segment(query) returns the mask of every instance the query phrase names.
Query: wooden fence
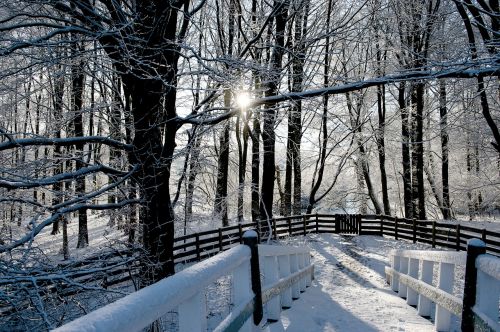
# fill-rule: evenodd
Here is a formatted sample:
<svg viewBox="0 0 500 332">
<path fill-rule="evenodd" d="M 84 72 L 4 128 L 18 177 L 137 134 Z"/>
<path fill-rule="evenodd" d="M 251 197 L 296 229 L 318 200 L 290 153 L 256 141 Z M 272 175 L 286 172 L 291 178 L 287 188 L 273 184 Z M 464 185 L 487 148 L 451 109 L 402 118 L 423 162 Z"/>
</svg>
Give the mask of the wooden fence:
<svg viewBox="0 0 500 332">
<path fill-rule="evenodd" d="M 246 223 L 182 236 L 175 239 L 174 248 L 174 259 L 175 263 L 199 261 L 223 251 L 241 243 L 243 232 L 249 229 L 258 229 L 260 234 L 271 234 L 273 239 L 285 238 L 290 236 L 305 235 L 312 233 L 327 233 L 388 236 L 399 240 L 401 239 L 430 244 L 434 247 L 451 248 L 459 251 L 466 249 L 467 241 L 472 238 L 479 238 L 486 243 L 487 252 L 500 257 L 500 232 L 491 231 L 480 227 L 466 226 L 435 221 L 398 218 L 384 215 L 334 214 L 310 214 L 294 216 L 274 218 L 268 222 L 254 223 Z M 270 227 L 273 232 L 268 232 Z"/>
</svg>

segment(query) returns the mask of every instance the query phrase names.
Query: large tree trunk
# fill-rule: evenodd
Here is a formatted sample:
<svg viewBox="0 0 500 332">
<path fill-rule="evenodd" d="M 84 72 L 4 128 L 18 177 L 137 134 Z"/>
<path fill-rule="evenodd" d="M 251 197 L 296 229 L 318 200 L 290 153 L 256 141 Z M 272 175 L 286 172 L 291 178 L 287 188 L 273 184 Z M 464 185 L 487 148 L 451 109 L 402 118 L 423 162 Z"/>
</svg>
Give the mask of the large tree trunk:
<svg viewBox="0 0 500 332">
<path fill-rule="evenodd" d="M 173 249 L 174 239 L 174 213 L 171 201 L 169 183 L 172 160 L 176 144 L 175 138 L 178 127 L 176 108 L 176 95 L 179 49 L 175 41 L 183 38 L 184 30 L 177 31 L 177 16 L 179 9 L 172 6 L 169 2 L 155 1 L 153 2 L 136 2 L 138 17 L 142 24 L 138 25 L 135 34 L 148 37 L 139 39 L 139 45 L 131 44 L 146 63 L 139 61 L 126 68 L 124 62 L 118 62 L 125 94 L 131 97 L 135 134 L 129 158 L 131 164 L 138 168 L 135 175 L 144 202 L 140 220 L 143 226 L 143 244 L 153 265 L 145 268 L 144 274 L 147 283 L 155 282 L 174 273 Z M 106 49 L 111 58 L 115 57 L 114 48 Z M 127 50 L 123 50 L 122 56 L 128 56 Z M 154 64 L 154 69 L 149 68 L 149 64 Z"/>
<path fill-rule="evenodd" d="M 214 218 L 221 219 L 223 227 L 228 226 L 228 214 L 227 193 L 228 181 L 229 159 L 229 150 L 230 128 L 231 120 L 226 120 L 224 127 L 220 135 L 219 146 L 217 181 L 214 205 Z M 228 108 L 230 98 L 229 95 L 229 91 L 226 90 L 225 95 L 225 104 Z"/>
<path fill-rule="evenodd" d="M 78 62 L 72 66 L 71 71 L 72 89 L 71 94 L 72 104 L 74 133 L 75 137 L 84 137 L 83 118 L 82 108 L 83 104 L 83 95 L 85 75 L 84 74 L 84 66 L 85 64 L 83 60 L 73 59 Z M 87 224 L 87 209 L 80 209 L 78 212 L 78 233 L 77 248 L 82 248 L 88 246 L 89 242 Z M 84 144 L 75 144 L 75 151 L 78 157 L 76 160 L 76 171 L 77 171 L 85 166 L 84 155 Z M 76 193 L 79 197 L 85 195 L 86 189 L 86 179 L 84 175 L 76 179 Z M 78 48 L 73 51 L 78 52 L 83 51 L 83 47 L 77 44 L 74 46 Z"/>
<path fill-rule="evenodd" d="M 389 215 L 391 214 L 390 207 L 388 191 L 387 177 L 385 163 L 386 158 L 385 151 L 385 119 L 386 115 L 385 94 L 385 86 L 378 86 L 377 89 L 378 128 L 377 135 L 377 146 L 379 161 L 379 167 L 381 179 L 381 183 L 382 195 L 384 214 Z"/>
<path fill-rule="evenodd" d="M 141 195 L 145 202 L 142 210 L 141 219 L 143 226 L 143 244 L 149 255 L 151 260 L 155 265 L 151 267 L 147 267 L 145 273 L 148 281 L 156 281 L 174 273 L 173 254 L 174 224 L 174 214 L 171 203 L 169 185 L 170 171 L 175 142 L 176 124 L 171 118 L 175 111 L 175 89 L 171 88 L 165 94 L 165 106 L 174 108 L 166 112 L 167 116 L 164 133 L 165 137 L 163 145 L 160 127 L 161 123 L 158 119 L 158 114 L 164 114 L 162 107 L 162 96 L 163 86 L 161 81 L 150 79 L 137 79 L 133 77 L 129 77 L 123 80 L 125 89 L 130 93 L 134 118 L 135 135 L 133 143 L 134 149 L 129 158 L 132 163 L 140 167 L 137 173 L 136 179 L 140 187 Z"/>
<path fill-rule="evenodd" d="M 276 111 L 272 110 L 268 110 L 263 116 L 264 120 L 262 136 L 263 146 L 263 165 L 261 193 L 260 214 L 261 220 L 267 220 L 272 218 L 273 198 L 274 194 L 275 166 L 275 125 Z M 268 86 L 266 92 L 266 96 L 272 96 L 277 93 L 280 80 L 281 64 L 284 51 L 284 42 L 285 28 L 287 19 L 288 7 L 288 2 L 275 0 L 272 8 L 275 13 L 276 39 L 274 44 L 274 48 L 271 60 Z M 267 109 L 275 105 L 265 104 Z"/>
<path fill-rule="evenodd" d="M 404 197 L 405 217 L 408 218 L 413 218 L 412 192 L 411 185 L 411 170 L 410 147 L 409 114 L 405 96 L 406 88 L 405 83 L 401 82 L 398 88 L 398 101 L 402 124 L 401 130 L 402 134 L 402 162 L 403 170 L 402 168 L 403 186 Z"/>
<path fill-rule="evenodd" d="M 259 186 L 260 172 L 260 136 L 261 132 L 260 123 L 260 117 L 259 112 L 254 112 L 253 125 L 252 145 L 252 149 L 251 186 L 251 207 L 252 221 L 257 222 L 260 218 L 259 206 L 260 204 Z"/>
<path fill-rule="evenodd" d="M 413 212 L 413 217 L 422 220 L 426 220 L 425 205 L 424 174 L 424 164 L 423 160 L 424 156 L 423 139 L 423 122 L 424 100 L 424 82 L 418 82 L 413 85 L 411 94 L 412 104 L 412 127 L 413 131 L 412 140 L 412 188 Z"/>
</svg>

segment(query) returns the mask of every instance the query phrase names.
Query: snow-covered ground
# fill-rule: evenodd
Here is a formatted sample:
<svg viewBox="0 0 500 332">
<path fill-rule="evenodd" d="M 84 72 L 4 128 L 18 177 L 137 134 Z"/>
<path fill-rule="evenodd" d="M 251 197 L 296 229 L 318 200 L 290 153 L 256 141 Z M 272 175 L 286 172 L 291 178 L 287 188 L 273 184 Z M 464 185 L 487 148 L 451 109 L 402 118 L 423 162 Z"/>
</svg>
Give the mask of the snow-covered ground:
<svg viewBox="0 0 500 332">
<path fill-rule="evenodd" d="M 416 309 L 407 305 L 405 300 L 398 297 L 385 282 L 384 267 L 389 264 L 388 251 L 395 248 L 426 249 L 426 245 L 393 240 L 375 236 L 344 236 L 332 234 L 314 234 L 302 239 L 311 249 L 315 266 L 315 279 L 312 286 L 295 301 L 291 309 L 282 311 L 281 321 L 267 325 L 267 329 L 271 332 L 287 331 L 291 332 L 314 331 L 435 331 L 432 322 L 417 315 Z"/>
</svg>

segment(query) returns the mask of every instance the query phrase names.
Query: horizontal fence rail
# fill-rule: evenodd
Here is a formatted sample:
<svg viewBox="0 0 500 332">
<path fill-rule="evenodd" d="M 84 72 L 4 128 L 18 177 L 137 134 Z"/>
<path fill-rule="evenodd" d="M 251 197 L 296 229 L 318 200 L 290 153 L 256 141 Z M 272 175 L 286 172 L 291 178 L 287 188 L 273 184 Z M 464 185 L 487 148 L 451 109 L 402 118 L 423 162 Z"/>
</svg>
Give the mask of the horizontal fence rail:
<svg viewBox="0 0 500 332">
<path fill-rule="evenodd" d="M 406 299 L 407 304 L 417 307 L 418 315 L 430 317 L 432 308 L 431 302 L 435 304 L 434 324 L 437 331 L 450 331 L 451 316 L 454 315 L 461 319 L 461 326 L 463 331 L 500 331 L 499 317 L 500 275 L 500 258 L 485 253 L 485 243 L 477 239 L 471 239 L 467 247 L 467 252 L 411 250 L 394 250 L 390 252 L 391 266 L 385 268 L 387 280 L 393 291 L 398 292 L 399 296 Z M 456 266 L 465 266 L 465 281 L 463 299 L 452 294 L 455 284 L 455 272 Z M 437 264 L 437 276 L 433 274 Z M 435 286 L 432 281 L 436 281 Z"/>
<path fill-rule="evenodd" d="M 177 310 L 179 331 L 207 331 L 207 321 L 205 287 L 226 275 L 232 275 L 231 291 L 233 308 L 231 312 L 214 331 L 252 331 L 255 325 L 259 324 L 263 316 L 262 304 L 266 305 L 266 319 L 278 321 L 281 307 L 291 307 L 293 298 L 298 298 L 305 288 L 311 284 L 314 269 L 311 263 L 309 249 L 304 247 L 258 245 L 257 232 L 249 231 L 241 236 L 245 245 L 239 245 L 149 286 L 75 320 L 55 330 L 59 332 L 68 331 L 138 331 L 148 326 L 170 311 Z M 249 320 L 253 315 L 253 323 Z"/>
<path fill-rule="evenodd" d="M 182 236 L 175 239 L 174 248 L 174 263 L 184 263 L 202 260 L 241 243 L 244 231 L 261 227 L 262 233 L 270 233 L 273 239 L 278 239 L 292 236 L 305 235 L 312 233 L 328 233 L 389 236 L 394 238 L 429 244 L 434 247 L 447 248 L 458 250 L 465 250 L 468 239 L 479 238 L 486 243 L 487 252 L 496 256 L 500 256 L 500 232 L 491 231 L 484 228 L 433 221 L 398 218 L 390 216 L 380 215 L 336 214 L 310 214 L 269 219 L 271 231 L 267 228 L 267 221 L 246 223 Z"/>
</svg>

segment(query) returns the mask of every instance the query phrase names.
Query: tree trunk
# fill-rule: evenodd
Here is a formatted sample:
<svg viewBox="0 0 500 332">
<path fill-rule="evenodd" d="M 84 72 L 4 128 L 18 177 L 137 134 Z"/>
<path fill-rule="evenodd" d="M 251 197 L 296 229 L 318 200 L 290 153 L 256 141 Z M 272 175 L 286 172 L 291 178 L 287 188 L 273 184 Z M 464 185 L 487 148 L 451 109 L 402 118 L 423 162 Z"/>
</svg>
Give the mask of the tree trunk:
<svg viewBox="0 0 500 332">
<path fill-rule="evenodd" d="M 439 100 L 440 122 L 440 135 L 441 139 L 442 161 L 441 165 L 442 185 L 442 207 L 443 219 L 447 220 L 451 218 L 449 187 L 449 177 L 448 146 L 447 109 L 446 88 L 446 84 L 444 79 L 439 80 Z"/>
<path fill-rule="evenodd" d="M 425 84 L 422 82 L 416 82 L 413 87 L 411 96 L 412 100 L 413 117 L 412 121 L 414 132 L 412 146 L 412 174 L 413 208 L 414 213 L 413 217 L 422 220 L 426 220 L 425 205 L 424 172 L 424 167 L 423 128 L 424 92 Z"/>
<path fill-rule="evenodd" d="M 238 221 L 239 223 L 243 222 L 244 218 L 244 191 L 245 185 L 246 169 L 248 149 L 249 130 L 248 123 L 248 119 L 245 114 L 241 120 L 241 116 L 237 116 L 236 130 L 237 130 L 236 134 L 238 145 L 238 188 L 237 209 Z M 244 127 L 241 132 L 240 127 Z"/>
<path fill-rule="evenodd" d="M 54 108 L 54 122 L 56 126 L 60 126 L 62 123 L 63 101 L 64 89 L 64 75 L 61 73 L 56 73 L 58 76 L 54 80 L 53 106 Z M 57 145 L 54 151 L 54 167 L 53 176 L 63 173 L 63 163 L 60 159 L 63 153 L 64 147 Z M 63 183 L 59 181 L 52 186 L 52 205 L 57 205 L 62 203 L 63 189 Z M 62 218 L 58 218 L 53 224 L 51 234 L 54 235 L 59 233 L 59 224 Z M 61 138 L 61 127 L 55 128 L 56 138 Z"/>
<path fill-rule="evenodd" d="M 169 186 L 170 170 L 175 144 L 176 122 L 172 119 L 175 115 L 175 99 L 176 91 L 173 86 L 163 94 L 165 100 L 162 104 L 162 97 L 163 85 L 161 81 L 152 79 L 138 79 L 134 77 L 126 77 L 123 81 L 124 85 L 131 97 L 134 120 L 135 135 L 133 143 L 134 148 L 129 157 L 130 161 L 139 167 L 136 178 L 141 190 L 141 196 L 145 202 L 142 210 L 141 219 L 143 226 L 143 244 L 150 257 L 150 259 L 155 265 L 151 267 L 146 267 L 144 273 L 147 282 L 153 282 L 165 277 L 174 273 L 173 254 L 174 224 L 174 214 L 171 203 Z M 160 129 L 161 122 L 158 118 L 158 114 L 167 114 L 164 133 L 164 144 L 162 144 L 162 137 Z M 165 112 L 161 109 L 163 104 L 170 108 Z"/>
<path fill-rule="evenodd" d="M 259 186 L 260 172 L 260 137 L 261 133 L 260 124 L 260 116 L 258 111 L 253 114 L 253 126 L 252 145 L 252 159 L 251 178 L 252 176 L 251 185 L 251 205 L 252 221 L 257 222 L 260 218 L 259 206 L 260 204 Z"/>
<path fill-rule="evenodd" d="M 274 193 L 275 167 L 275 126 L 276 110 L 269 110 L 263 114 L 264 120 L 262 136 L 263 146 L 263 165 L 261 193 L 260 214 L 261 220 L 266 220 L 272 218 L 273 199 Z M 284 1 L 283 2 L 275 0 L 272 8 L 275 13 L 276 39 L 274 44 L 274 48 L 271 60 L 268 85 L 265 96 L 272 96 L 277 93 L 280 80 L 281 65 L 284 51 L 284 42 L 285 28 L 287 19 L 288 7 L 288 2 Z M 266 104 L 266 108 L 274 107 L 274 105 Z"/>
<path fill-rule="evenodd" d="M 405 83 L 401 82 L 398 87 L 398 101 L 402 124 L 402 161 L 403 171 L 402 169 L 405 213 L 405 218 L 413 218 L 413 211 L 411 181 L 411 175 L 410 142 L 409 119 L 408 109 L 406 103 L 406 98 L 405 94 L 406 90 Z"/>
<path fill-rule="evenodd" d="M 82 105 L 83 107 L 84 79 L 85 81 L 84 68 L 85 64 L 83 60 L 75 58 L 76 63 L 73 64 L 71 70 L 71 78 L 72 82 L 71 89 L 71 97 L 73 118 L 74 137 L 83 137 L 84 135 Z M 78 212 L 78 221 L 79 225 L 78 232 L 77 248 L 83 248 L 89 245 L 87 222 L 87 209 L 80 209 Z M 76 160 L 76 172 L 85 166 L 84 155 L 84 144 L 75 144 L 75 154 L 78 156 Z M 85 176 L 82 176 L 76 179 L 76 193 L 79 197 L 85 195 L 86 189 Z M 72 49 L 75 54 L 83 51 L 83 46 L 76 42 Z"/>
<path fill-rule="evenodd" d="M 189 163 L 189 168 L 186 185 L 186 191 L 185 214 L 185 227 L 192 220 L 193 208 L 193 200 L 195 185 L 195 181 L 199 171 L 200 165 L 199 166 L 200 143 L 201 139 L 193 128 L 191 131 L 191 135 L 195 135 L 192 139 L 192 145 L 190 149 L 191 153 Z M 186 233 L 186 228 L 183 232 Z"/>
<path fill-rule="evenodd" d="M 229 163 L 229 158 L 230 120 L 226 120 L 224 127 L 220 135 L 219 148 L 218 167 L 216 191 L 214 205 L 214 217 L 222 220 L 222 227 L 228 226 L 228 217 L 227 194 L 228 175 Z M 226 90 L 225 95 L 225 105 L 230 104 L 229 90 Z"/>
</svg>

